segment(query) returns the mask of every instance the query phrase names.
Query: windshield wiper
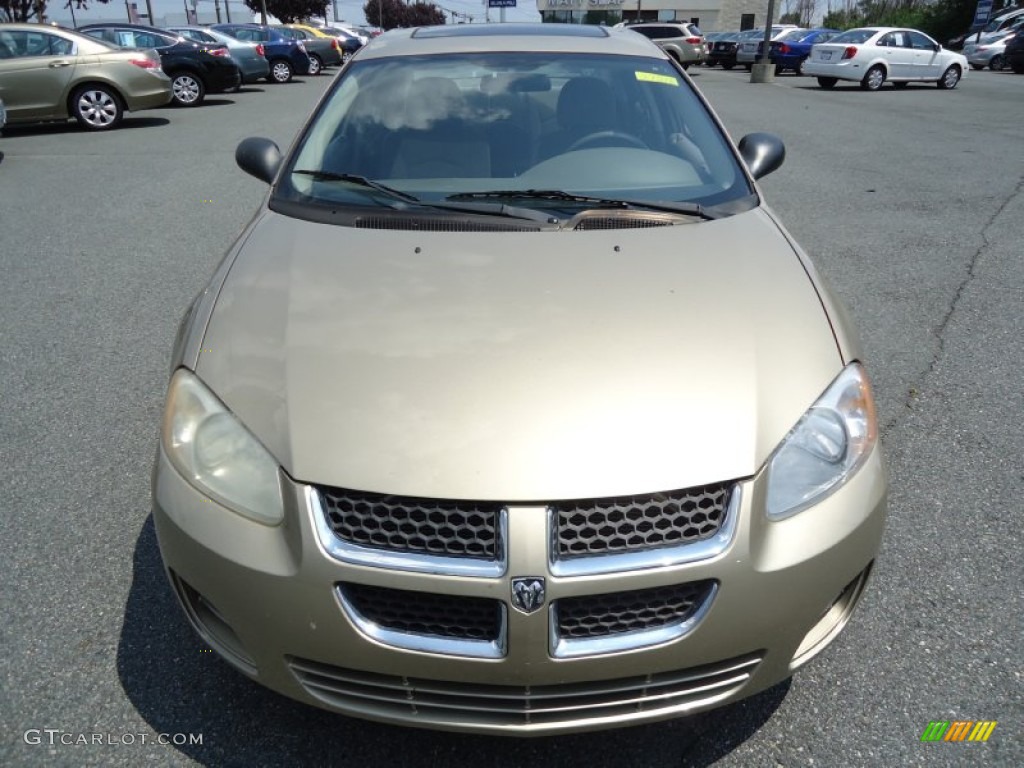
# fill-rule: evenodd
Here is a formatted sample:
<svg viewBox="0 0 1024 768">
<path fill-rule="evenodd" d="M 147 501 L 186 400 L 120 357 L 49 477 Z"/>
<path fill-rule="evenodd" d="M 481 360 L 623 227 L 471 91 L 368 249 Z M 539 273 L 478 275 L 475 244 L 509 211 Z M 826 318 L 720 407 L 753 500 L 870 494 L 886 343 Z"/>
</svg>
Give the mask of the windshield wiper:
<svg viewBox="0 0 1024 768">
<path fill-rule="evenodd" d="M 447 201 L 499 199 L 552 201 L 624 209 L 641 209 L 679 213 L 698 217 L 708 220 L 718 218 L 699 204 L 690 202 L 660 202 L 599 197 L 574 194 L 558 190 L 544 190 L 529 189 L 525 190 L 499 190 L 480 192 L 461 193 L 448 196 Z"/>
<path fill-rule="evenodd" d="M 511 206 L 495 203 L 469 203 L 461 204 L 438 201 L 423 201 L 414 196 L 359 175 L 333 172 L 329 171 L 301 169 L 292 173 L 310 176 L 316 181 L 347 182 L 377 191 L 397 200 L 421 207 L 484 215 L 523 219 L 548 224 L 558 223 L 558 219 L 532 209 Z"/>
<path fill-rule="evenodd" d="M 292 171 L 291 173 L 310 176 L 316 181 L 332 181 L 345 182 L 375 190 L 395 199 L 414 204 L 421 204 L 420 200 L 414 196 L 371 180 L 363 176 L 343 173 L 337 173 L 329 171 L 301 169 Z"/>
</svg>

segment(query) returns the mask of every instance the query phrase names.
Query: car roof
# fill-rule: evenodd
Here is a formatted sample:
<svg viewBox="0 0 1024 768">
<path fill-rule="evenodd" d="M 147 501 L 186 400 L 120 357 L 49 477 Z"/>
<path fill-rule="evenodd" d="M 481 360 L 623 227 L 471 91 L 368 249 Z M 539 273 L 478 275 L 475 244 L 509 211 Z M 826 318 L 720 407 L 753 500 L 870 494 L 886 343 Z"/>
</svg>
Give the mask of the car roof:
<svg viewBox="0 0 1024 768">
<path fill-rule="evenodd" d="M 76 29 L 81 30 L 86 29 L 113 28 L 132 29 L 142 31 L 162 33 L 167 36 L 172 36 L 167 29 L 152 26 L 116 21 L 104 21 L 102 22 L 97 22 L 81 25 Z"/>
<path fill-rule="evenodd" d="M 491 24 L 451 25 L 390 30 L 373 39 L 360 54 L 361 60 L 394 56 L 402 56 L 505 51 L 518 52 L 529 51 L 575 53 L 590 53 L 667 58 L 666 54 L 647 38 L 626 28 L 611 28 L 595 25 L 544 23 L 495 23 Z"/>
</svg>

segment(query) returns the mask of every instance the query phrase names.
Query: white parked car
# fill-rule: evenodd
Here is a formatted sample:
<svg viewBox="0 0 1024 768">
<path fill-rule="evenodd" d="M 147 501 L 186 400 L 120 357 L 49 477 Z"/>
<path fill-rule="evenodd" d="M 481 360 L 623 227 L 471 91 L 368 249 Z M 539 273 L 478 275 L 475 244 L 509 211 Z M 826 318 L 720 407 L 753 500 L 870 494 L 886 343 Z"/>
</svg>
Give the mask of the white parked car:
<svg viewBox="0 0 1024 768">
<path fill-rule="evenodd" d="M 814 45 L 811 54 L 804 67 L 805 74 L 817 77 L 819 85 L 823 88 L 832 88 L 840 80 L 858 81 L 865 90 L 878 90 L 888 79 L 898 88 L 917 81 L 934 82 L 942 89 L 953 89 L 968 70 L 967 58 L 961 54 L 943 48 L 933 39 L 921 32 L 909 29 L 882 27 L 851 29 L 825 43 Z"/>
</svg>

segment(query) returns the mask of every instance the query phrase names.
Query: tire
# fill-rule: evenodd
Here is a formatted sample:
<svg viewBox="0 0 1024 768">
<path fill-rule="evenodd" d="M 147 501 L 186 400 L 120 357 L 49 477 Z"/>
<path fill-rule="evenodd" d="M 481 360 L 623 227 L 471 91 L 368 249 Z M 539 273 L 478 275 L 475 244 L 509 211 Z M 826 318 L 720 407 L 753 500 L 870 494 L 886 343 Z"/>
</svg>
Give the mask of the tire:
<svg viewBox="0 0 1024 768">
<path fill-rule="evenodd" d="M 744 67 L 747 72 L 748 72 L 752 71 L 752 67 L 753 65 L 749 63 L 744 63 Z"/>
<path fill-rule="evenodd" d="M 984 66 L 979 64 L 971 63 L 970 65 L 972 69 L 976 71 L 983 70 Z"/>
<path fill-rule="evenodd" d="M 91 131 L 100 131 L 109 130 L 117 126 L 123 118 L 124 110 L 119 95 L 107 86 L 99 85 L 87 85 L 74 90 L 70 100 L 70 111 L 82 128 Z"/>
<path fill-rule="evenodd" d="M 323 67 L 323 63 L 319 56 L 312 54 L 310 56 L 310 65 L 308 74 L 311 76 L 316 76 L 322 73 Z"/>
<path fill-rule="evenodd" d="M 999 54 L 995 54 L 990 61 L 988 67 L 993 71 L 1002 71 L 1005 67 L 1005 61 L 1003 55 Z"/>
<path fill-rule="evenodd" d="M 270 73 L 267 78 L 268 82 L 283 84 L 291 81 L 293 74 L 293 69 L 291 65 L 287 60 L 281 59 L 276 59 L 270 62 Z"/>
<path fill-rule="evenodd" d="M 172 102 L 175 106 L 184 107 L 192 107 L 201 104 L 205 96 L 206 90 L 204 83 L 199 77 L 189 72 L 179 72 L 171 75 L 172 85 Z"/>
<path fill-rule="evenodd" d="M 1020 63 L 1015 63 L 1011 65 L 1012 71 L 1016 74 L 1024 74 L 1024 62 Z"/>
<path fill-rule="evenodd" d="M 731 70 L 735 67 L 735 63 L 724 62 L 723 61 L 722 66 L 724 70 Z"/>
<path fill-rule="evenodd" d="M 885 69 L 881 66 L 877 65 L 870 68 L 865 75 L 861 82 L 861 88 L 870 91 L 876 91 L 880 89 L 886 78 L 886 74 Z"/>
<path fill-rule="evenodd" d="M 835 86 L 838 81 L 838 78 L 832 77 L 818 77 L 817 81 L 820 87 L 824 89 L 831 89 Z"/>
<path fill-rule="evenodd" d="M 795 76 L 802 77 L 804 74 L 804 66 L 806 61 L 806 57 L 800 59 L 797 64 L 793 70 Z"/>
<path fill-rule="evenodd" d="M 938 89 L 950 90 L 955 88 L 961 77 L 961 71 L 959 67 L 955 65 L 950 65 L 945 71 L 937 83 Z"/>
</svg>

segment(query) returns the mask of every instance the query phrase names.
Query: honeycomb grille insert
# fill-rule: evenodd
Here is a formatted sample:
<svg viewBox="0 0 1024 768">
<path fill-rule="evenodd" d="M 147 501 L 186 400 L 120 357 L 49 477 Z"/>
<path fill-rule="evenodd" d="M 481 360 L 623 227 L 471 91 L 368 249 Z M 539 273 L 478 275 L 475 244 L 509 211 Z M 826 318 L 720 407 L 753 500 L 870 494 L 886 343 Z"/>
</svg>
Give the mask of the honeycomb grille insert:
<svg viewBox="0 0 1024 768">
<path fill-rule="evenodd" d="M 498 520 L 504 505 L 496 503 L 404 498 L 339 489 L 320 487 L 319 492 L 326 521 L 334 535 L 343 541 L 357 545 L 390 551 L 491 560 L 499 559 L 501 548 Z"/>
<path fill-rule="evenodd" d="M 453 639 L 489 641 L 497 641 L 501 632 L 501 607 L 499 602 L 490 599 L 398 590 L 374 586 L 347 583 L 338 585 L 342 595 L 366 620 L 391 631 Z"/>
<path fill-rule="evenodd" d="M 561 599 L 556 604 L 558 622 L 557 631 L 560 638 L 567 639 L 595 638 L 630 632 L 645 631 L 681 624 L 694 615 L 708 598 L 715 585 L 713 580 L 648 589 Z"/>
<path fill-rule="evenodd" d="M 647 550 L 694 543 L 714 537 L 725 523 L 730 483 L 721 483 L 661 494 L 557 503 L 552 505 L 555 515 L 557 551 L 559 559 Z"/>
</svg>

